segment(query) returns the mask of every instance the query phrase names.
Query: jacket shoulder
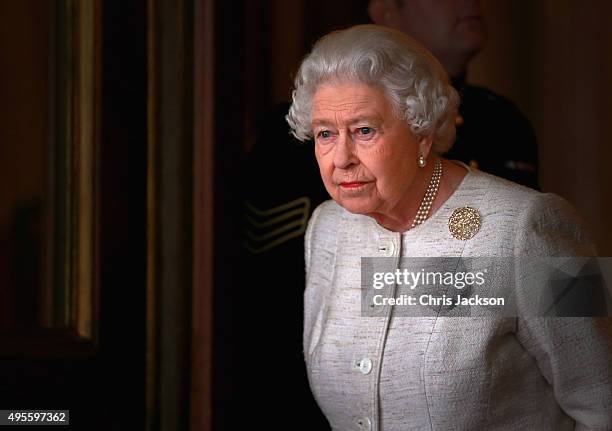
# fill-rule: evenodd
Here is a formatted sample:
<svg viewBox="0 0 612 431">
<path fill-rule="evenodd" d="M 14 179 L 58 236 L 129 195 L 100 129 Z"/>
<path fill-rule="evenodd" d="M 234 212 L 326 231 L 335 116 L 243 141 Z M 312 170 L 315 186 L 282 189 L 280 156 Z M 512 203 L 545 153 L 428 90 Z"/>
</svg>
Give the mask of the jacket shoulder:
<svg viewBox="0 0 612 431">
<path fill-rule="evenodd" d="M 483 218 L 482 233 L 478 245 L 485 248 L 493 245 L 495 249 L 502 250 L 502 255 L 529 256 L 593 256 L 594 250 L 585 223 L 571 204 L 561 197 L 552 193 L 543 193 L 492 175 L 475 170 L 471 180 L 463 190 L 468 202 L 472 203 L 479 209 Z"/>
<path fill-rule="evenodd" d="M 585 222 L 576 210 L 567 200 L 553 193 L 538 193 L 529 200 L 528 204 L 522 213 L 518 223 L 515 238 L 515 255 L 548 256 L 560 257 L 579 256 L 596 256 L 596 251 Z"/>
<path fill-rule="evenodd" d="M 327 200 L 319 205 L 314 211 L 308 223 L 305 236 L 305 249 L 306 267 L 308 268 L 311 254 L 314 247 L 330 250 L 336 243 L 336 235 L 338 231 L 338 227 L 342 220 L 346 211 L 333 200 Z"/>
<path fill-rule="evenodd" d="M 462 102 L 460 110 L 471 118 L 475 118 L 481 120 L 486 117 L 487 121 L 492 121 L 496 126 L 503 125 L 507 125 L 508 129 L 503 132 L 519 136 L 528 141 L 528 144 L 535 146 L 536 137 L 532 125 L 519 108 L 515 102 L 502 95 L 483 87 L 468 85 L 463 89 Z M 524 144 L 520 142 L 517 144 Z"/>
<path fill-rule="evenodd" d="M 490 107 L 494 106 L 512 111 L 522 116 L 522 114 L 517 106 L 513 101 L 506 97 L 487 88 L 470 84 L 465 86 L 463 92 L 465 100 L 470 101 L 481 102 L 479 103 Z"/>
</svg>

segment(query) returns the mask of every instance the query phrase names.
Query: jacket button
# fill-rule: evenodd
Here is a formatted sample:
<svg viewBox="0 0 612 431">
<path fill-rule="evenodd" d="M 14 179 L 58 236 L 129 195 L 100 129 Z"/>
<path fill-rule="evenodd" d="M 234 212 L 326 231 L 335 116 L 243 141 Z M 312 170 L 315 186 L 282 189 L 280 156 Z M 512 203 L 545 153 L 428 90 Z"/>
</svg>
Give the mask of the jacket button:
<svg viewBox="0 0 612 431">
<path fill-rule="evenodd" d="M 360 372 L 364 375 L 366 375 L 370 373 L 372 368 L 372 362 L 370 358 L 364 358 L 362 359 L 356 363 L 356 365 Z"/>
<path fill-rule="evenodd" d="M 394 255 L 395 248 L 395 244 L 391 241 L 390 242 L 382 244 L 379 245 L 378 249 L 381 254 L 385 256 L 389 257 Z"/>
<path fill-rule="evenodd" d="M 372 427 L 371 421 L 368 417 L 364 417 L 357 420 L 357 425 L 359 430 L 370 431 L 371 431 Z"/>
</svg>

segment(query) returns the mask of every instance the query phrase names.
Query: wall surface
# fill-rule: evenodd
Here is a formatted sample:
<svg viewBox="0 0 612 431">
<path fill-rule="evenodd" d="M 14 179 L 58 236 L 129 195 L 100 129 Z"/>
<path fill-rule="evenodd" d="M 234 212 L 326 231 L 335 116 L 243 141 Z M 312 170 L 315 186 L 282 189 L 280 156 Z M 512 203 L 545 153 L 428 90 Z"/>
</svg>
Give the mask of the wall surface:
<svg viewBox="0 0 612 431">
<path fill-rule="evenodd" d="M 7 231 L 13 221 L 17 207 L 26 204 L 41 203 L 45 187 L 43 182 L 48 139 L 48 51 L 49 9 L 35 0 L 15 2 L 0 2 L 0 81 L 0 172 L 12 181 L 0 181 L 0 231 Z"/>
</svg>

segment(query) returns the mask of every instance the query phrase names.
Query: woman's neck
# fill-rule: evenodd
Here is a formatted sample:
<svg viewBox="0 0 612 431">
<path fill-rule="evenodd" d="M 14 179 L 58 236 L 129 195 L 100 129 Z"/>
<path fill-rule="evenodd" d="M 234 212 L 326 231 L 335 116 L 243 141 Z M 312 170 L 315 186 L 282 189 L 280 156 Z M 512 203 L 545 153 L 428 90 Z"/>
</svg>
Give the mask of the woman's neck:
<svg viewBox="0 0 612 431">
<path fill-rule="evenodd" d="M 388 230 L 402 233 L 411 229 L 414 220 L 430 182 L 434 171 L 435 160 L 432 160 L 425 169 L 422 176 L 416 179 L 410 190 L 411 194 L 419 197 L 407 200 L 408 204 L 404 208 L 399 208 L 386 214 L 378 213 L 371 215 L 379 224 Z M 430 208 L 428 218 L 432 217 L 435 213 L 454 192 L 464 178 L 468 171 L 465 167 L 450 161 L 444 159 L 440 159 L 442 163 L 442 175 L 436 196 Z"/>
</svg>

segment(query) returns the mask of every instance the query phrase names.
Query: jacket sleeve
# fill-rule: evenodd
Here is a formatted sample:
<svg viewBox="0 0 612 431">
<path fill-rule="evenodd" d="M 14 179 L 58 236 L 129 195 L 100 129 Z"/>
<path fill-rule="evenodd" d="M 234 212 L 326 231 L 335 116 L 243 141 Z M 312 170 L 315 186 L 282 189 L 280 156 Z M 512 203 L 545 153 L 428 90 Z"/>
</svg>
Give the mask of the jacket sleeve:
<svg viewBox="0 0 612 431">
<path fill-rule="evenodd" d="M 517 337 L 525 349 L 536 361 L 544 377 L 550 385 L 560 407 L 575 420 L 577 430 L 612 430 L 612 317 L 518 317 L 517 322 Z M 571 206 L 560 197 L 550 194 L 537 194 L 524 212 L 515 232 L 514 256 L 552 257 L 573 256 L 595 256 L 595 250 L 587 235 L 583 224 Z"/>
<path fill-rule="evenodd" d="M 318 206 L 313 212 L 309 220 L 305 234 L 304 239 L 304 246 L 305 276 L 306 284 L 308 284 L 308 276 L 310 272 L 310 268 L 312 248 L 312 242 L 313 232 L 315 228 L 316 223 L 321 210 L 321 206 Z"/>
<path fill-rule="evenodd" d="M 309 221 L 305 236 L 305 276 L 306 284 L 304 292 L 304 313 L 303 346 L 305 357 L 308 358 L 317 341 L 313 342 L 313 334 L 320 332 L 320 325 L 325 299 L 325 291 L 330 287 L 326 280 L 331 269 L 326 258 L 329 253 L 329 249 L 326 245 L 329 240 L 326 227 L 329 223 L 329 215 L 326 209 L 330 203 L 323 203 L 316 208 Z"/>
</svg>

